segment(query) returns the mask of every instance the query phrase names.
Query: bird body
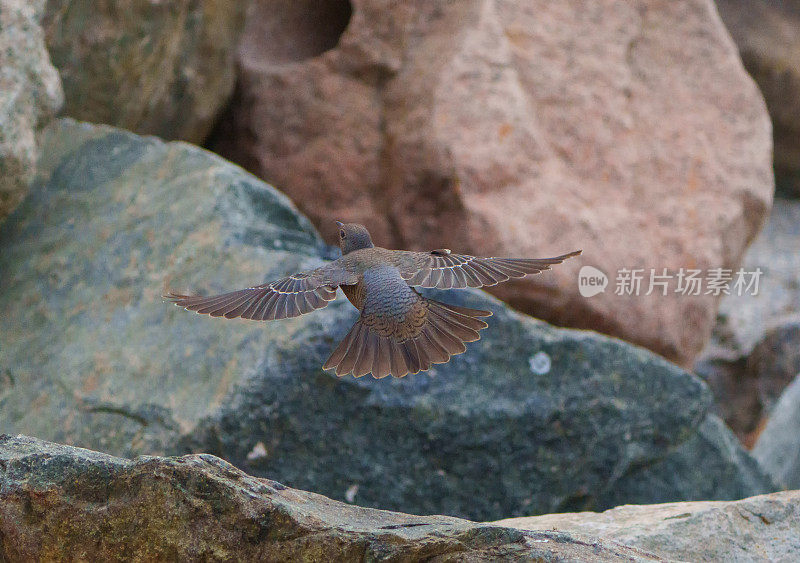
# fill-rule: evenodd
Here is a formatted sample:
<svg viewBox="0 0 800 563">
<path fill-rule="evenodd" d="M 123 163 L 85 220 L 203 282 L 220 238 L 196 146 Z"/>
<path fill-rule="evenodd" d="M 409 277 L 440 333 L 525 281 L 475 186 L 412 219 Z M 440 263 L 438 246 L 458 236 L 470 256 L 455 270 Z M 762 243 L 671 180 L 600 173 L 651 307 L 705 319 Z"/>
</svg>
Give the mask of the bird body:
<svg viewBox="0 0 800 563">
<path fill-rule="evenodd" d="M 391 250 L 374 246 L 367 230 L 361 224 L 339 224 L 342 257 L 317 269 L 300 273 L 269 283 L 212 297 L 190 296 L 169 293 L 165 297 L 181 307 L 213 316 L 236 317 L 258 320 L 273 320 L 298 316 L 324 307 L 336 297 L 336 289 L 340 286 L 347 298 L 361 313 L 359 319 L 327 360 L 322 369 L 333 369 L 340 376 L 350 373 L 357 377 L 372 373 L 377 379 L 390 375 L 398 377 L 427 370 L 434 364 L 447 362 L 451 356 L 465 352 L 465 343 L 480 339 L 479 331 L 489 326 L 480 318 L 491 316 L 490 312 L 449 305 L 421 296 L 412 286 L 446 289 L 487 286 L 542 271 L 570 257 L 578 255 L 579 251 L 548 259 L 482 258 L 451 253 L 448 249 L 420 252 Z"/>
</svg>

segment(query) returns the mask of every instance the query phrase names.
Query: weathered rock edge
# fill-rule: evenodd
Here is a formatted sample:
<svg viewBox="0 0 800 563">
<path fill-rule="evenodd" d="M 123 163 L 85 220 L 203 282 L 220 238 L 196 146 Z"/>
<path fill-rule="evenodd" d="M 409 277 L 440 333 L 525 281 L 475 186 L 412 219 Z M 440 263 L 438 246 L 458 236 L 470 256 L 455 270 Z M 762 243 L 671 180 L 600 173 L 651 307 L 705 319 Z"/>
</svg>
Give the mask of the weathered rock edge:
<svg viewBox="0 0 800 563">
<path fill-rule="evenodd" d="M 44 3 L 16 0 L 1 0 L 0 5 L 0 222 L 4 220 L 24 198 L 34 177 L 38 155 L 36 133 L 60 108 L 64 101 L 61 83 L 57 71 L 51 63 L 45 44 L 43 31 L 39 24 L 42 14 Z"/>
<path fill-rule="evenodd" d="M 497 524 L 525 530 L 557 529 L 568 532 L 597 535 L 654 552 L 665 557 L 693 561 L 796 561 L 800 552 L 800 489 L 756 496 L 736 501 L 703 501 L 621 506 L 600 513 L 590 512 L 551 514 L 539 516 L 501 520 Z"/>
<path fill-rule="evenodd" d="M 251 477 L 221 459 L 205 454 L 171 458 L 145 457 L 129 460 L 22 436 L 0 435 L 0 560 L 265 560 L 436 560 L 567 560 L 640 561 L 660 559 L 650 553 L 611 541 L 552 530 L 531 532 L 441 516 L 415 516 L 343 504 L 314 493 L 291 489 L 273 481 Z"/>
</svg>

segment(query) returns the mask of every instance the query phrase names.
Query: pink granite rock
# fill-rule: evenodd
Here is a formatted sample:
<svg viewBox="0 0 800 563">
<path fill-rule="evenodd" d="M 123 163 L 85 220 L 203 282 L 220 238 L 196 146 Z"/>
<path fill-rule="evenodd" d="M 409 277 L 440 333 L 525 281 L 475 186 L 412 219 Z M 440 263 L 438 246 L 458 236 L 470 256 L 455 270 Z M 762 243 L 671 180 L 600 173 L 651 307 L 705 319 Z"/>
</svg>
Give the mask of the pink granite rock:
<svg viewBox="0 0 800 563">
<path fill-rule="evenodd" d="M 617 272 L 622 268 L 644 268 L 643 293 L 647 292 L 649 269 L 734 268 L 765 217 L 772 195 L 770 124 L 763 101 L 745 70 L 710 0 L 523 1 L 395 2 L 357 0 L 327 4 L 254 2 L 240 50 L 240 81 L 236 99 L 217 140 L 217 149 L 287 192 L 328 237 L 334 235 L 334 220 L 365 222 L 379 245 L 422 249 L 444 247 L 467 253 L 513 256 L 546 256 L 583 248 L 584 256 L 543 275 L 499 287 L 493 292 L 517 307 L 556 324 L 595 329 L 639 343 L 685 365 L 700 351 L 710 332 L 718 296 L 675 294 L 676 280 L 671 280 L 667 295 L 615 296 Z M 577 273 L 584 264 L 597 267 L 610 277 L 604 293 L 587 298 L 578 293 Z"/>
</svg>

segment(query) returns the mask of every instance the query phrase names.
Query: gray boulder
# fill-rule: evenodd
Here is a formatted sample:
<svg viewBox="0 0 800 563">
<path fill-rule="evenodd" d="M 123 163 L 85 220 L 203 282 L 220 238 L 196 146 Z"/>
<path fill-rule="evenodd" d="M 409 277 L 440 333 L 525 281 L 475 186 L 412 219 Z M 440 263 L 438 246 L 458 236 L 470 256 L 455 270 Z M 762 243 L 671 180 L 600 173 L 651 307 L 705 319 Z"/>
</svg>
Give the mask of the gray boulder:
<svg viewBox="0 0 800 563">
<path fill-rule="evenodd" d="M 761 466 L 748 454 L 739 441 L 720 418 L 714 415 L 708 415 L 694 435 L 662 460 L 647 466 L 634 468 L 610 488 L 598 503 L 599 507 L 609 508 L 623 504 L 638 504 L 695 500 L 733 500 L 778 490 L 777 486 Z"/>
<path fill-rule="evenodd" d="M 243 287 L 320 263 L 322 243 L 308 221 L 298 213 L 286 197 L 228 162 L 196 147 L 178 143 L 169 144 L 109 127 L 57 120 L 43 132 L 40 173 L 29 196 L 0 229 L 0 302 L 5 310 L 0 336 L 0 428 L 127 456 L 175 451 L 175 441 L 222 405 L 231 390 L 254 373 L 266 347 L 290 338 L 304 320 L 265 324 L 206 320 L 164 303 L 160 295 L 168 288 L 215 293 L 228 288 Z"/>
<path fill-rule="evenodd" d="M 589 332 L 558 329 L 515 312 L 479 291 L 454 291 L 440 296 L 448 302 L 493 310 L 488 331 L 466 353 L 428 373 L 402 379 L 338 378 L 320 369 L 324 359 L 356 318 L 356 311 L 343 299 L 314 314 L 278 323 L 228 321 L 195 315 L 164 303 L 160 297 L 165 288 L 208 293 L 243 287 L 316 265 L 332 253 L 284 195 L 216 156 L 183 143 L 166 143 L 108 127 L 59 120 L 44 131 L 41 171 L 30 195 L 0 230 L 0 310 L 5 311 L 0 333 L 0 428 L 125 456 L 211 452 L 255 474 L 360 504 L 419 513 L 438 513 L 487 518 L 601 506 L 605 495 L 636 468 L 651 466 L 695 435 L 708 410 L 711 395 L 700 380 L 644 349 Z M 685 479 L 712 483 L 703 494 L 730 495 L 715 472 L 729 467 L 718 449 L 708 452 L 709 472 L 686 471 Z"/>
<path fill-rule="evenodd" d="M 527 561 L 650 561 L 660 559 L 642 550 L 584 535 L 552 531 L 529 532 L 441 516 L 415 516 L 346 505 L 316 494 L 288 488 L 278 482 L 251 477 L 210 454 L 171 458 L 143 457 L 133 461 L 20 436 L 0 435 L 0 561 L 108 561 L 131 560 L 158 561 Z"/>
<path fill-rule="evenodd" d="M 17 0 L 0 0 L 0 222 L 4 219 L 24 197 L 33 178 L 38 154 L 35 137 L 37 129 L 59 109 L 63 101 L 61 85 L 57 72 L 50 62 L 44 42 L 44 35 L 39 23 L 42 12 L 43 1 Z"/>
<path fill-rule="evenodd" d="M 782 395 L 758 440 L 753 450 L 753 455 L 765 469 L 778 483 L 787 488 L 800 488 L 800 375 L 786 389 Z"/>
</svg>

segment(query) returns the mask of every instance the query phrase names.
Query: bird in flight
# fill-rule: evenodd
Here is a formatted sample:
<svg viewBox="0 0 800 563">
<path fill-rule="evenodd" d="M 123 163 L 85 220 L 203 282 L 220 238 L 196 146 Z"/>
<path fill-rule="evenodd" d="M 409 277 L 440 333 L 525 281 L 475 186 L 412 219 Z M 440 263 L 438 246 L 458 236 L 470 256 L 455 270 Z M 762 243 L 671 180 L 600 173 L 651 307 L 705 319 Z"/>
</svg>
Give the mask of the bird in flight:
<svg viewBox="0 0 800 563">
<path fill-rule="evenodd" d="M 338 377 L 349 374 L 360 377 L 370 373 L 376 378 L 399 377 L 427 370 L 434 364 L 446 363 L 452 356 L 466 352 L 465 343 L 479 340 L 479 331 L 489 326 L 480 318 L 491 316 L 491 312 L 450 305 L 421 296 L 413 287 L 445 289 L 492 286 L 510 279 L 538 273 L 581 253 L 580 250 L 552 258 L 536 259 L 477 257 L 452 253 L 448 248 L 425 252 L 403 251 L 375 247 L 366 228 L 358 223 L 344 224 L 337 221 L 342 257 L 319 268 L 294 274 L 276 281 L 211 297 L 179 295 L 171 292 L 163 297 L 186 309 L 215 317 L 273 320 L 295 317 L 324 307 L 336 298 L 338 287 L 360 312 L 359 319 L 325 362 L 323 370 L 333 369 Z"/>
</svg>

